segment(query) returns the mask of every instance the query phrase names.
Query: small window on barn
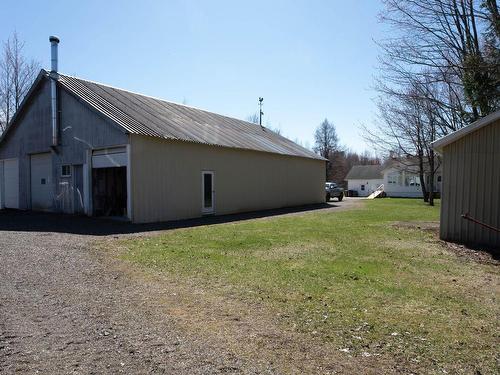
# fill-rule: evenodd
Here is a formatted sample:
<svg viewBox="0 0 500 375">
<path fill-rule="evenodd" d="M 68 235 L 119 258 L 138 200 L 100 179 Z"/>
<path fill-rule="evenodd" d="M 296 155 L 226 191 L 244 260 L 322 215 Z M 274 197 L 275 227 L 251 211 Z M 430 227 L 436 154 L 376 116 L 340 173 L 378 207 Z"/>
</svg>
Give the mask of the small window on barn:
<svg viewBox="0 0 500 375">
<path fill-rule="evenodd" d="M 71 166 L 69 165 L 62 165 L 61 168 L 61 177 L 70 177 L 71 175 Z"/>
<path fill-rule="evenodd" d="M 437 181 L 440 182 L 441 182 L 442 179 L 440 174 L 437 178 Z"/>
<path fill-rule="evenodd" d="M 361 185 L 361 190 L 364 191 L 365 189 L 365 185 Z"/>
</svg>

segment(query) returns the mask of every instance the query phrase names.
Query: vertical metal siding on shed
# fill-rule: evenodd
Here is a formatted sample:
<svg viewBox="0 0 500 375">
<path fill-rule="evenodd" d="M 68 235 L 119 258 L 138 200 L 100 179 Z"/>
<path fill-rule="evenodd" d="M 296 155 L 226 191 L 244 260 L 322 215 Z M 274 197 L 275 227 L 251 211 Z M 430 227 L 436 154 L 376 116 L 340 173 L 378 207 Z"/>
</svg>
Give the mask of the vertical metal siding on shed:
<svg viewBox="0 0 500 375">
<path fill-rule="evenodd" d="M 201 216 L 201 175 L 202 171 L 215 171 L 215 214 L 224 214 L 324 202 L 324 179 L 325 162 L 321 160 L 289 156 L 253 151 L 210 146 L 180 141 L 174 141 L 134 135 L 131 139 L 131 166 L 133 217 L 133 222 L 150 222 L 183 219 Z"/>
<path fill-rule="evenodd" d="M 442 239 L 456 242 L 494 246 L 500 246 L 500 234 L 462 218 L 462 214 L 469 213 L 471 217 L 497 228 L 500 228 L 500 120 L 495 123 L 477 130 L 446 146 L 443 151 L 443 181 L 440 234 Z"/>
</svg>

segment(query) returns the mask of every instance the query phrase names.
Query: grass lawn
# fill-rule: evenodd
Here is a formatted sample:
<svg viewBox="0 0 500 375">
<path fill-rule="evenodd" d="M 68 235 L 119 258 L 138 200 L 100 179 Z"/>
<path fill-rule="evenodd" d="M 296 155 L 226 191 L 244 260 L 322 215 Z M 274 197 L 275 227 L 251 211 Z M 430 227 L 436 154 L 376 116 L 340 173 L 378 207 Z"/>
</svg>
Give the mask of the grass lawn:
<svg viewBox="0 0 500 375">
<path fill-rule="evenodd" d="M 421 373 L 495 373 L 499 370 L 498 357 L 499 275 L 497 265 L 481 264 L 456 256 L 438 241 L 434 232 L 396 223 L 439 221 L 439 200 L 436 207 L 425 206 L 420 200 L 404 199 L 378 199 L 365 202 L 362 208 L 338 212 L 333 210 L 168 231 L 158 236 L 122 241 L 126 249 L 123 257 L 128 261 L 163 272 L 179 279 L 199 280 L 209 292 L 244 301 L 259 301 L 271 311 L 281 311 L 280 324 L 331 345 L 352 360 L 363 357 L 389 358 Z"/>
</svg>

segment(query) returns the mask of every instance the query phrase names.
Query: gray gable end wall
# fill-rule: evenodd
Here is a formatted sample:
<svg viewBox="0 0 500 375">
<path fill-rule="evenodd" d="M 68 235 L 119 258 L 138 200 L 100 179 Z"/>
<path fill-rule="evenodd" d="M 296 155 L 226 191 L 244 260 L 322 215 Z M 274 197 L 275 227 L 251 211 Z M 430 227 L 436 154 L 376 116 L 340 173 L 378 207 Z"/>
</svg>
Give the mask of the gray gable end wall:
<svg viewBox="0 0 500 375">
<path fill-rule="evenodd" d="M 52 152 L 53 178 L 52 183 L 56 198 L 53 209 L 65 211 L 64 207 L 67 203 L 62 202 L 66 198 L 61 190 L 60 171 L 60 165 L 65 164 L 79 165 L 84 163 L 87 150 L 116 145 L 129 144 L 129 137 L 124 131 L 102 115 L 59 86 L 59 131 L 60 139 L 57 153 L 50 151 L 52 133 L 50 113 L 50 87 L 48 78 L 43 78 L 23 107 L 22 111 L 0 144 L 0 160 L 4 159 L 19 158 L 19 178 L 20 190 L 19 197 L 21 209 L 30 209 L 30 154 Z M 66 184 L 64 189 L 69 190 Z"/>
</svg>

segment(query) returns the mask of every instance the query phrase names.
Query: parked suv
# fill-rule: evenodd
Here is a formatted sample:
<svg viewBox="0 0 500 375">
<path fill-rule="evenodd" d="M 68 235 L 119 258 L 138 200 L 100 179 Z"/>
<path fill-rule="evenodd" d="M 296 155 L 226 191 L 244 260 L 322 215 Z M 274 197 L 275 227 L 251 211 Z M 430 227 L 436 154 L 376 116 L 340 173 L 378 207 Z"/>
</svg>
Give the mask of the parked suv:
<svg viewBox="0 0 500 375">
<path fill-rule="evenodd" d="M 333 182 L 326 182 L 325 185 L 326 200 L 327 202 L 331 200 L 331 199 L 335 197 L 339 200 L 337 201 L 342 201 L 344 195 L 343 190 L 343 189 Z"/>
</svg>

